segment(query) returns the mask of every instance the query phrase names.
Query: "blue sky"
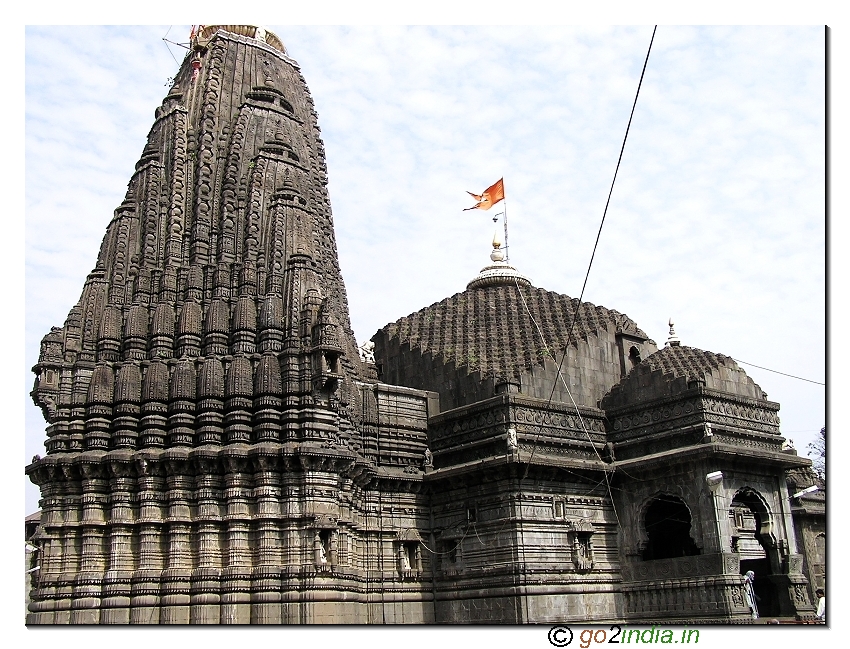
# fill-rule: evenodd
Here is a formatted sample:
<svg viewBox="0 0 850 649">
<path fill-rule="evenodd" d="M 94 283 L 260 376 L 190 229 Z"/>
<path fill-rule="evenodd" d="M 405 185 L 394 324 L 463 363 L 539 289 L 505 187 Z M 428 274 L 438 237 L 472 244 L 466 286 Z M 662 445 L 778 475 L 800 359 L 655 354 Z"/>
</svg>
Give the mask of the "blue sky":
<svg viewBox="0 0 850 649">
<path fill-rule="evenodd" d="M 461 211 L 472 203 L 465 191 L 480 191 L 503 175 L 506 188 L 512 263 L 539 287 L 579 296 L 651 34 L 652 27 L 273 27 L 302 69 L 316 104 L 326 148 L 339 254 L 358 342 L 371 337 L 379 327 L 461 290 L 487 261 L 493 229 L 489 213 Z M 661 346 L 671 315 L 682 343 L 817 381 L 825 381 L 824 34 L 823 27 L 659 27 L 623 159 L 584 299 L 628 314 Z M 93 265 L 106 225 L 122 197 L 176 63 L 161 39 L 186 40 L 188 25 L 136 28 L 28 28 L 26 34 L 26 374 L 37 359 L 38 342 L 51 325 L 61 326 Z M 781 402 L 782 430 L 801 450 L 825 422 L 824 387 L 743 366 L 772 399 Z M 27 458 L 42 450 L 43 424 L 39 411 L 27 403 Z M 36 491 L 29 488 L 26 509 L 36 508 Z"/>
</svg>

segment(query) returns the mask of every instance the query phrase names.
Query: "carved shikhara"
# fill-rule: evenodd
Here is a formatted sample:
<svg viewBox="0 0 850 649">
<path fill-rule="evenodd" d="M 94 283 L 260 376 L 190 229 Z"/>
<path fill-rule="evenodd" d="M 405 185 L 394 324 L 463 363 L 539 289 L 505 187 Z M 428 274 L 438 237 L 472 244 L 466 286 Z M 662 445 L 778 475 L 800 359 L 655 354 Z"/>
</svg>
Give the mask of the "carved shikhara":
<svg viewBox="0 0 850 649">
<path fill-rule="evenodd" d="M 787 468 L 802 482 L 807 461 L 781 449 L 777 408 L 730 358 L 678 345 L 659 350 L 627 315 L 525 284 L 488 281 L 392 323 L 359 347 L 354 339 L 336 250 L 324 149 L 307 83 L 275 34 L 250 26 L 205 26 L 161 105 L 125 195 L 106 231 L 96 263 L 63 327 L 53 327 L 42 341 L 32 396 L 47 421 L 46 457 L 35 457 L 26 472 L 41 489 L 42 518 L 35 538 L 39 562 L 27 622 L 33 624 L 553 622 L 594 621 L 748 621 L 739 572 L 741 562 L 721 528 L 732 493 L 750 488 L 778 511 Z M 640 561 L 646 502 L 661 492 L 676 494 L 689 510 L 700 556 Z M 784 614 L 808 614 L 812 604 L 789 516 L 769 520 L 774 542 L 768 551 Z M 707 496 L 702 476 L 721 468 L 728 477 L 716 502 Z M 557 393 L 558 363 L 539 341 L 535 321 L 546 332 L 553 350 L 566 353 Z"/>
</svg>

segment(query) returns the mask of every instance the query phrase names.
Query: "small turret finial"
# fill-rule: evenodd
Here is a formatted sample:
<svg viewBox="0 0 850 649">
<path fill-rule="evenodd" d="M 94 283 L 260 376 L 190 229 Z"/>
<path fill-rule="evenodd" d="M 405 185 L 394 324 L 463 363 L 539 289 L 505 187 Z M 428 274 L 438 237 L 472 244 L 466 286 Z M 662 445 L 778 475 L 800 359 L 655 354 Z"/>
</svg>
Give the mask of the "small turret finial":
<svg viewBox="0 0 850 649">
<path fill-rule="evenodd" d="M 671 316 L 668 322 L 669 326 L 669 335 L 667 340 L 664 346 L 680 346 L 680 341 L 676 334 L 674 327 L 674 323 Z"/>
</svg>

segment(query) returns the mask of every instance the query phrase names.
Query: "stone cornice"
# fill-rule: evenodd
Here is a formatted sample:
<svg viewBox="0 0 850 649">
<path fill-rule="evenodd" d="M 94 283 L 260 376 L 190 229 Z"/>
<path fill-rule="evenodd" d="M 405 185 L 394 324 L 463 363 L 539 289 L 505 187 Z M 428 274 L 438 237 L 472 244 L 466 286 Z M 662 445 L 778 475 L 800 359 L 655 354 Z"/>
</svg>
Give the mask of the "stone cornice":
<svg viewBox="0 0 850 649">
<path fill-rule="evenodd" d="M 698 445 L 693 445 L 622 461 L 615 461 L 613 465 L 615 471 L 620 468 L 625 469 L 631 472 L 653 469 L 660 465 L 668 466 L 674 463 L 687 463 L 712 458 L 733 462 L 757 462 L 761 465 L 771 466 L 782 469 L 788 469 L 810 465 L 811 460 L 780 452 L 772 452 L 740 447 L 735 445 L 712 442 Z"/>
<path fill-rule="evenodd" d="M 739 397 L 720 392 L 698 388 L 674 397 L 654 400 L 642 405 L 619 409 L 611 409 L 608 413 L 608 437 L 617 444 L 636 439 L 648 439 L 654 435 L 708 423 L 714 426 L 732 431 L 737 435 L 746 434 L 776 435 L 777 443 L 781 443 L 779 432 L 778 404 Z"/>
</svg>

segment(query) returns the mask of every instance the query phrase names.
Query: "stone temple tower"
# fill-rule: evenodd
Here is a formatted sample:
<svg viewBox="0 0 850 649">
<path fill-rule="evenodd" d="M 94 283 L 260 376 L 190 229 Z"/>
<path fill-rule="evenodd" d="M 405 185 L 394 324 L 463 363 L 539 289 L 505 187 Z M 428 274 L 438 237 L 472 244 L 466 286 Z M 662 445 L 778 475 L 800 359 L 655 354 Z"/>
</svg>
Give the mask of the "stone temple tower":
<svg viewBox="0 0 850 649">
<path fill-rule="evenodd" d="M 324 570 L 334 571 L 334 588 L 341 589 L 340 567 L 360 568 L 351 556 L 360 540 L 350 538 L 358 524 L 349 510 L 375 469 L 363 441 L 364 407 L 376 413 L 376 395 L 362 386 L 363 369 L 350 324 L 346 294 L 339 268 L 327 184 L 325 156 L 311 97 L 299 69 L 276 35 L 254 26 L 203 26 L 193 32 L 191 48 L 159 109 L 124 199 L 107 228 L 95 265 L 64 325 L 43 337 L 32 396 L 47 420 L 46 458 L 36 458 L 26 472 L 42 489 L 42 567 L 29 618 L 30 623 L 182 623 L 322 621 L 280 582 L 289 578 L 295 591 Z M 297 603 L 281 614 L 281 597 Z M 334 620 L 346 621 L 346 612 L 335 609 Z M 419 463 L 424 446 L 411 455 Z"/>
<path fill-rule="evenodd" d="M 783 444 L 776 403 L 728 356 L 681 345 L 674 332 L 662 350 L 627 315 L 533 285 L 505 260 L 497 239 L 487 267 L 460 292 L 383 327 L 359 350 L 353 336 L 335 244 L 322 142 L 310 95 L 298 68 L 276 35 L 254 26 L 214 25 L 193 30 L 191 49 L 159 109 L 124 199 L 109 224 L 96 263 L 66 321 L 43 338 L 32 396 L 46 418 L 46 457 L 36 457 L 25 470 L 42 495 L 28 624 L 463 623 L 687 624 L 754 621 L 744 575 L 752 571 L 763 617 L 813 618 L 812 586 L 825 575 L 825 500 L 813 500 L 810 462 Z"/>
</svg>

